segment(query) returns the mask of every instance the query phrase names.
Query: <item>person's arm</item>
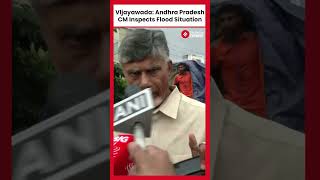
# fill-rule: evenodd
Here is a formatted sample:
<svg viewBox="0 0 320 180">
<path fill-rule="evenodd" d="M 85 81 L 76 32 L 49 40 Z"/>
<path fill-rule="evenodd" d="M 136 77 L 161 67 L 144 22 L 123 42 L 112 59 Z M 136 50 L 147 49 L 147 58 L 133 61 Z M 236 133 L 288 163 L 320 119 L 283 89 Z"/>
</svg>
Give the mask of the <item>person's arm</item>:
<svg viewBox="0 0 320 180">
<path fill-rule="evenodd" d="M 189 74 L 189 80 L 191 92 L 192 93 L 191 96 L 193 99 L 194 95 L 193 90 L 193 86 L 192 75 L 190 71 L 188 72 Z"/>
<path fill-rule="evenodd" d="M 178 75 L 175 76 L 174 85 L 176 85 L 179 90 L 180 90 L 179 86 Z"/>
<path fill-rule="evenodd" d="M 200 165 L 202 170 L 205 170 L 205 143 L 203 142 L 198 145 L 198 143 L 194 134 L 190 134 L 189 137 L 189 145 L 192 155 L 192 157 L 200 156 Z"/>
</svg>

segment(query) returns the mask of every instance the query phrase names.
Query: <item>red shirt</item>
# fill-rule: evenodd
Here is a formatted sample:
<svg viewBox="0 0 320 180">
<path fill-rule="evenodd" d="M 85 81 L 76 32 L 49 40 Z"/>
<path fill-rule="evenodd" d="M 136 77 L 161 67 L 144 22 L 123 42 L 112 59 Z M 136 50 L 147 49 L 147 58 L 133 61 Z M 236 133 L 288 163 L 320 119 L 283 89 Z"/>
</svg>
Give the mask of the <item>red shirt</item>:
<svg viewBox="0 0 320 180">
<path fill-rule="evenodd" d="M 223 83 L 224 91 L 224 97 L 229 100 L 235 103 L 244 109 L 248 111 L 266 118 L 266 105 L 264 89 L 264 84 L 263 67 L 260 56 L 260 52 L 257 38 L 254 33 L 243 33 L 239 41 L 233 44 L 228 44 L 220 40 L 219 39 L 212 49 L 213 61 L 214 67 L 221 66 L 221 75 Z"/>
<path fill-rule="evenodd" d="M 192 80 L 191 73 L 187 71 L 183 74 L 178 74 L 175 78 L 174 84 L 178 86 L 179 88 L 180 92 L 187 96 L 192 98 L 193 97 L 193 93 Z"/>
</svg>

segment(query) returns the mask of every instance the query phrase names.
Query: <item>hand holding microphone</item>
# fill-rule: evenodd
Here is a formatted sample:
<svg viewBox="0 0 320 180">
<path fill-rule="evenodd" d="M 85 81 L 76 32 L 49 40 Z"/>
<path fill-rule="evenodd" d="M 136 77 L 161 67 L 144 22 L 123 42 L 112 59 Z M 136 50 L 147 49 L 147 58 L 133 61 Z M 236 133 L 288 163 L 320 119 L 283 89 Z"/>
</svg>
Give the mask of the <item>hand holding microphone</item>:
<svg viewBox="0 0 320 180">
<path fill-rule="evenodd" d="M 115 161 L 115 175 L 127 175 L 128 166 L 132 166 L 132 163 L 129 159 L 128 151 L 127 147 L 128 143 L 134 141 L 138 145 L 140 149 L 145 149 L 145 137 L 150 137 L 152 113 L 154 106 L 151 88 L 148 88 L 140 91 L 139 87 L 130 85 L 126 89 L 126 94 L 127 98 L 121 101 L 114 105 L 114 127 L 115 131 L 125 133 L 129 133 L 122 136 L 115 137 L 118 138 L 130 137 L 130 141 L 121 142 L 117 142 L 117 139 L 115 139 L 116 144 L 114 144 L 114 151 L 118 151 L 116 157 L 114 153 Z M 121 144 L 121 150 L 119 148 Z M 134 135 L 127 135 L 132 134 Z"/>
<path fill-rule="evenodd" d="M 155 146 L 146 146 L 143 150 L 138 144 L 134 143 L 129 143 L 128 148 L 129 154 L 134 164 L 134 166 L 130 169 L 129 174 L 130 175 L 148 176 L 175 175 L 175 170 L 167 152 Z"/>
<path fill-rule="evenodd" d="M 135 176 L 150 175 L 175 175 L 175 170 L 167 152 L 155 146 L 148 146 L 143 148 L 138 144 L 134 142 L 135 137 L 132 135 L 126 134 L 122 134 L 114 138 L 113 148 L 114 166 L 114 175 L 122 175 L 120 176 L 127 175 Z"/>
<path fill-rule="evenodd" d="M 154 108 L 154 104 L 151 89 L 149 88 L 140 91 L 139 87 L 130 85 L 126 89 L 126 94 L 127 98 L 119 102 L 114 105 L 114 130 L 120 132 L 128 133 L 137 136 L 138 143 L 142 146 L 144 146 L 144 137 L 150 137 L 152 113 Z"/>
</svg>

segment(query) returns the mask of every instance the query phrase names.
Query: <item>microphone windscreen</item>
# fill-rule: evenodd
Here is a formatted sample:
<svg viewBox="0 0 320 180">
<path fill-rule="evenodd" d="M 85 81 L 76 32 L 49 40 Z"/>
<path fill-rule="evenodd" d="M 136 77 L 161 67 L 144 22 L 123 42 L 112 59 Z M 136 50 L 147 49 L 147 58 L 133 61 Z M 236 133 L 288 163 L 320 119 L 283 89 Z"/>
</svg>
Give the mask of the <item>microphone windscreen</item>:
<svg viewBox="0 0 320 180">
<path fill-rule="evenodd" d="M 134 141 L 134 136 L 129 134 L 121 134 L 115 137 L 114 136 L 113 148 L 114 168 L 114 175 L 120 176 L 127 175 L 129 171 L 133 166 L 134 165 L 132 161 L 129 157 L 128 146 L 129 143 Z"/>
<path fill-rule="evenodd" d="M 141 91 L 141 90 L 138 86 L 134 85 L 128 85 L 125 90 L 125 96 L 128 97 L 129 97 Z"/>
</svg>

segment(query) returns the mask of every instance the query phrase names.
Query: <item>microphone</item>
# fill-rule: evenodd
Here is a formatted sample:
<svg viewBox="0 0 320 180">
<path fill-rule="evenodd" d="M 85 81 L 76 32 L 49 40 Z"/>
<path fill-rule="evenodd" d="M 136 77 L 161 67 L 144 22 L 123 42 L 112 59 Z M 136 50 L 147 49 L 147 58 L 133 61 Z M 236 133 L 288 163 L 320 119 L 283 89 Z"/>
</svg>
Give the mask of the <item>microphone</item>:
<svg viewBox="0 0 320 180">
<path fill-rule="evenodd" d="M 145 145 L 144 140 L 145 136 L 150 137 L 151 121 L 152 116 L 152 112 L 154 107 L 152 92 L 150 88 L 140 91 L 140 88 L 138 86 L 130 85 L 125 89 L 125 94 L 127 98 L 114 105 L 114 130 L 123 133 L 129 133 L 127 134 L 121 134 L 114 138 L 113 148 L 114 166 L 114 175 L 128 175 L 129 170 L 134 166 L 133 162 L 129 158 L 129 153 L 127 147 L 129 143 L 134 141 L 139 144 L 143 149 Z"/>
<path fill-rule="evenodd" d="M 129 134 L 120 134 L 119 136 L 115 137 L 114 136 L 113 144 L 113 148 L 114 168 L 114 175 L 128 175 L 129 170 L 133 167 L 134 163 L 129 159 L 129 153 L 127 147 L 129 143 L 134 141 L 134 136 Z"/>
<path fill-rule="evenodd" d="M 133 95 L 141 91 L 141 90 L 138 86 L 134 85 L 128 85 L 125 90 L 125 96 L 128 98 Z"/>
<path fill-rule="evenodd" d="M 136 86 L 129 85 L 126 89 L 127 98 L 119 102 L 114 105 L 114 130 L 125 133 L 135 134 L 136 142 L 143 147 L 143 142 L 144 136 L 150 137 L 151 125 L 152 112 L 154 108 L 154 104 L 152 94 L 151 88 L 149 88 L 139 91 L 140 89 Z"/>
<path fill-rule="evenodd" d="M 143 125 L 139 122 L 136 122 L 133 128 L 134 138 L 135 136 L 135 142 L 143 148 L 145 147 L 145 143 L 144 139 L 145 137 Z M 129 97 L 140 91 L 140 89 L 139 87 L 134 85 L 129 85 L 125 90 L 126 97 Z"/>
</svg>

